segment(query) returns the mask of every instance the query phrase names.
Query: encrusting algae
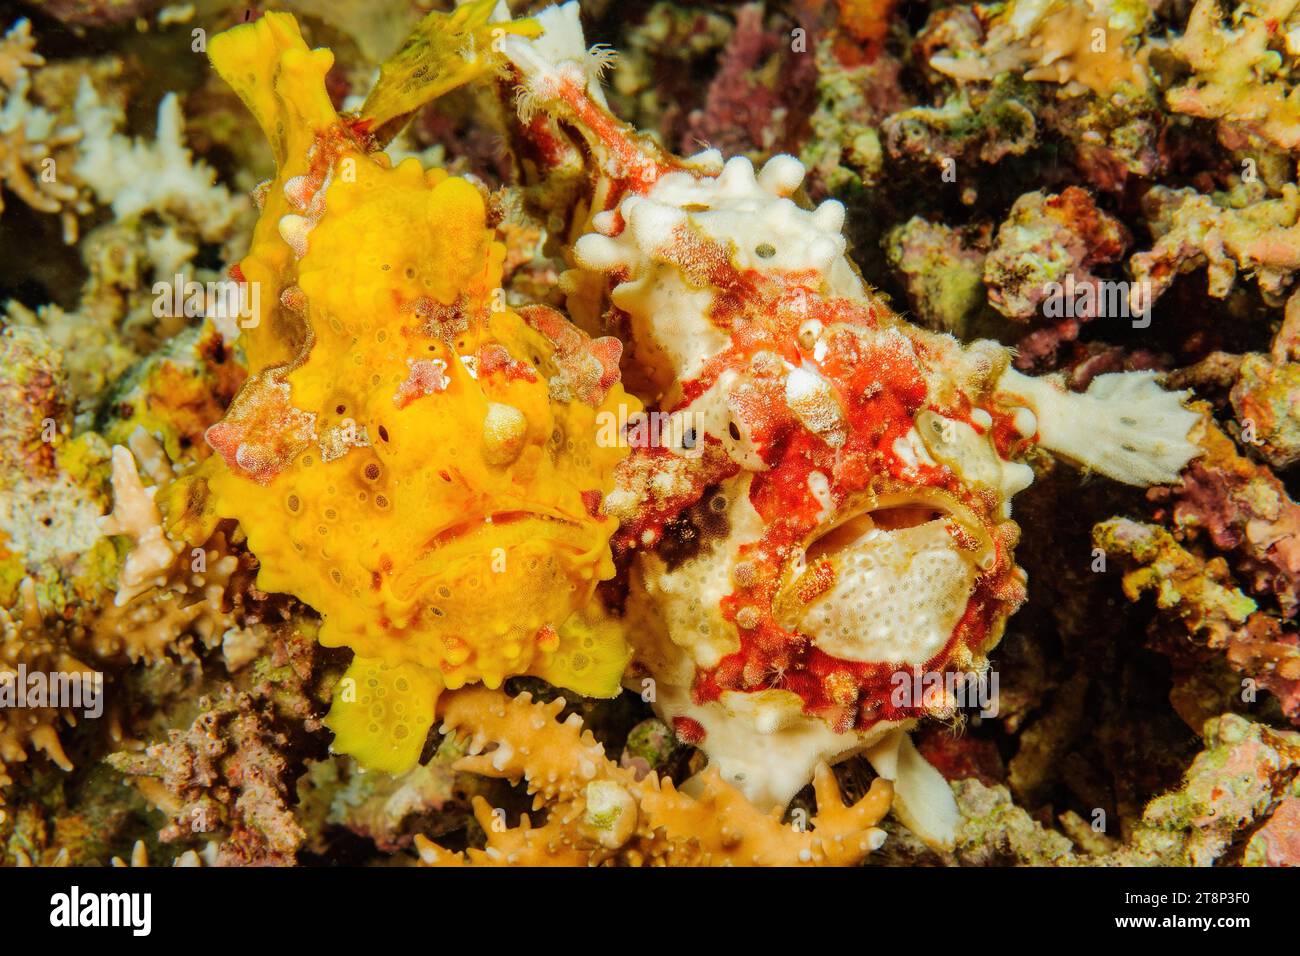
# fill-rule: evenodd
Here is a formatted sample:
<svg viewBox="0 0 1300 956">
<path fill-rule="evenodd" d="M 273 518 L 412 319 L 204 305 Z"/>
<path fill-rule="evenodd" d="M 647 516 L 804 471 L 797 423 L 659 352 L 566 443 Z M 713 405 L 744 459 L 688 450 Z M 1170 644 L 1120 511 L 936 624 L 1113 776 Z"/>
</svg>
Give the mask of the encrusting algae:
<svg viewBox="0 0 1300 956">
<path fill-rule="evenodd" d="M 262 210 L 248 255 L 235 270 L 237 280 L 258 286 L 265 308 L 242 331 L 251 378 L 206 438 L 219 455 L 169 494 L 173 529 L 208 527 L 219 518 L 238 519 L 260 564 L 259 588 L 296 595 L 322 614 L 321 642 L 357 653 L 328 717 L 337 748 L 373 768 L 401 772 L 418 759 L 440 689 L 482 681 L 495 688 L 509 675 L 530 673 L 594 696 L 615 695 L 626 656 L 616 631 L 567 620 L 614 571 L 608 544 L 616 523 L 600 507 L 623 449 L 597 444 L 599 415 L 627 416 L 641 408 L 618 384 L 619 343 L 613 338 L 590 340 L 549 309 L 510 310 L 500 289 L 505 250 L 490 227 L 484 197 L 473 183 L 409 159 L 393 167 L 357 123 L 336 114 L 323 86 L 333 55 L 308 50 L 292 17 L 272 13 L 213 39 L 211 61 L 248 104 L 275 148 L 277 177 L 258 191 Z"/>
</svg>

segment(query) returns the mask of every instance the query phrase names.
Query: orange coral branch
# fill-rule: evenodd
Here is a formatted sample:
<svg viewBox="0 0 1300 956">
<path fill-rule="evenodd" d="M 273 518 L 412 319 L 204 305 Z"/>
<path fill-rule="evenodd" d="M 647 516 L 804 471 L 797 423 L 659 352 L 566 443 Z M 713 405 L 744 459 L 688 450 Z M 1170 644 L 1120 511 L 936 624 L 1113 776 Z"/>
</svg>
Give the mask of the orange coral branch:
<svg viewBox="0 0 1300 956">
<path fill-rule="evenodd" d="M 856 865 L 883 842 L 884 833 L 875 826 L 891 806 L 892 785 L 878 778 L 861 801 L 846 807 L 833 774 L 825 764 L 818 767 L 814 781 L 818 810 L 807 828 L 782 824 L 779 811 L 763 813 L 710 767 L 690 783 L 690 796 L 653 772 L 642 779 L 614 763 L 576 715 L 557 723 L 564 700 L 536 704 L 527 692 L 514 698 L 479 686 L 444 695 L 442 731 L 469 735 L 470 754 L 456 762 L 455 769 L 513 781 L 524 781 L 537 809 L 547 809 L 546 823 L 536 827 L 526 814 L 517 828 L 505 828 L 500 814 L 481 798 L 474 799 L 475 815 L 487 835 L 487 848 L 455 853 L 417 836 L 422 862 L 432 865 L 597 865 L 604 864 L 695 866 L 732 865 Z"/>
</svg>

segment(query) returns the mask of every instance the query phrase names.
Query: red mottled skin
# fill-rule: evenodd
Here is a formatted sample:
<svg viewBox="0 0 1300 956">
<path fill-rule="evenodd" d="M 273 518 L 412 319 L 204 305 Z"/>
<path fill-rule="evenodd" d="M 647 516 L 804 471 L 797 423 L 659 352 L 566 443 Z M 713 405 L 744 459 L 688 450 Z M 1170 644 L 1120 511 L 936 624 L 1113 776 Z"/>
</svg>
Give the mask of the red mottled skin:
<svg viewBox="0 0 1300 956">
<path fill-rule="evenodd" d="M 1019 528 L 1001 518 L 997 493 L 970 486 L 945 466 L 906 463 L 894 452 L 893 443 L 915 427 L 917 415 L 928 409 L 986 433 L 971 417 L 977 406 L 990 417 L 994 447 L 1006 459 L 1028 446 L 1008 415 L 988 399 L 981 405 L 952 387 L 945 405 L 931 404 L 929 383 L 949 377 L 955 344 L 906 325 L 876 298 L 860 300 L 828 296 L 821 273 L 737 268 L 730 250 L 688 226 L 680 226 L 654 256 L 679 269 L 689 286 L 714 290 L 708 320 L 731 337 L 727 348 L 707 359 L 697 377 L 675 383 L 672 411 L 685 410 L 729 370 L 741 376 L 729 399 L 766 468 L 754 474 L 748 494 L 765 527 L 761 539 L 742 547 L 740 559 L 754 570 L 721 601 L 720 614 L 736 624 L 741 646 L 711 669 L 697 671 L 692 693 L 697 704 L 715 699 L 724 691 L 756 692 L 777 687 L 800 695 L 806 713 L 824 718 L 835 730 L 868 729 L 877 723 L 923 716 L 923 707 L 898 707 L 890 701 L 891 679 L 898 665 L 840 660 L 815 647 L 808 636 L 777 623 L 776 605 L 788 583 L 790 564 L 825 527 L 824 505 L 808 488 L 814 470 L 825 476 L 837 511 L 854 497 L 866 500 L 931 492 L 979 524 L 979 534 L 951 519 L 947 524 L 958 548 L 986 550 L 965 610 L 943 649 L 923 666 L 928 671 L 963 670 L 997 641 L 1004 621 L 1024 599 L 1024 578 L 1012 559 Z M 590 214 L 609 214 L 600 231 L 615 236 L 626 227 L 618 206 L 629 195 L 646 195 L 667 172 L 701 172 L 664 152 L 589 97 L 583 83 L 557 71 L 537 93 L 554 105 L 547 109 L 585 137 L 593 160 Z M 704 454 L 688 466 L 668 463 L 668 448 L 636 448 L 623 466 L 643 472 L 689 468 L 689 493 L 674 488 L 622 524 L 613 544 L 623 551 L 656 546 L 669 522 L 700 500 L 708 487 L 739 474 L 740 465 L 721 453 L 718 439 L 706 435 Z M 783 363 L 813 366 L 833 390 L 846 419 L 835 444 L 805 427 L 786 404 Z M 825 352 L 815 357 L 800 342 L 799 329 L 811 318 L 822 323 Z M 561 126 L 534 121 L 528 125 L 539 155 L 559 155 L 550 139 Z M 683 739 L 703 738 L 703 726 L 678 718 L 676 730 Z M 833 585 L 833 568 L 828 564 L 809 580 L 824 589 Z M 613 306 L 605 317 L 615 327 L 629 319 Z M 605 276 L 612 288 L 627 277 L 613 269 Z"/>
<path fill-rule="evenodd" d="M 928 408 L 984 432 L 971 418 L 972 403 L 963 395 L 952 408 L 927 405 L 927 373 L 940 373 L 944 358 L 921 335 L 890 319 L 884 307 L 820 296 L 813 275 L 737 270 L 725 252 L 697 236 L 682 235 L 671 256 L 691 268 L 692 278 L 724 291 L 714 304 L 713 322 L 732 331 L 731 345 L 708 361 L 699 377 L 682 384 L 682 409 L 706 391 L 727 369 L 749 370 L 754 356 L 765 351 L 796 365 L 810 356 L 798 341 L 797 330 L 811 316 L 826 324 L 827 351 L 818 364 L 818 373 L 830 383 L 846 413 L 847 438 L 838 448 L 801 426 L 788 408 L 781 379 L 760 380 L 740 405 L 755 445 L 769 468 L 753 476 L 749 499 L 766 526 L 762 539 L 741 549 L 740 559 L 755 568 L 754 579 L 722 599 L 722 617 L 737 624 L 741 647 L 713 668 L 698 672 L 692 695 L 698 704 L 716 699 L 724 690 L 752 692 L 775 688 L 793 691 L 803 699 L 805 712 L 825 719 L 836 731 L 866 730 L 876 723 L 924 716 L 923 706 L 898 707 L 890 701 L 895 665 L 841 660 L 815 647 L 807 636 L 778 624 L 773 614 L 791 561 L 821 529 L 823 504 L 809 491 L 809 475 L 816 470 L 827 477 L 837 501 L 856 495 L 915 491 L 919 485 L 947 493 L 978 516 L 993 544 L 993 562 L 980 573 L 964 614 L 943 650 L 922 666 L 924 671 L 944 671 L 959 659 L 988 647 L 997 637 L 996 630 L 1025 596 L 1010 552 L 1017 536 L 1013 523 L 1001 526 L 993 511 L 994 503 L 970 489 L 946 466 L 909 465 L 898 458 L 892 445 L 915 426 L 917 415 Z M 1025 447 L 1008 414 L 993 406 L 987 408 L 997 449 L 1006 456 Z M 676 510 L 621 529 L 617 541 L 626 548 L 658 539 Z M 960 546 L 972 547 L 969 532 L 954 523 L 950 531 Z M 813 574 L 834 575 L 827 563 L 813 569 Z M 635 455 L 663 454 L 661 449 L 637 449 Z M 742 628 L 737 621 L 742 612 L 754 625 Z M 689 506 L 702 495 L 707 483 L 699 484 Z M 850 328 L 854 326 L 877 335 L 858 336 Z M 821 589 L 830 588 L 834 578 L 821 577 Z"/>
</svg>

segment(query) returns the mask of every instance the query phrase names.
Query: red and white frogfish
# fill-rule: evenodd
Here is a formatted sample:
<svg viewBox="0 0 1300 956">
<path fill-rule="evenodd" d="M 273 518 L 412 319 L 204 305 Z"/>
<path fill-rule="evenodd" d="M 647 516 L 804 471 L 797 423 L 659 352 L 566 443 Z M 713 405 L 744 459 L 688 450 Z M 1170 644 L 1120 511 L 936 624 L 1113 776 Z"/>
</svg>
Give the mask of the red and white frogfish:
<svg viewBox="0 0 1300 956">
<path fill-rule="evenodd" d="M 1147 372 L 1100 375 L 1084 393 L 1073 393 L 1051 378 L 1028 378 L 1009 367 L 1010 350 L 995 341 L 963 342 L 907 324 L 867 286 L 846 254 L 844 206 L 831 199 L 810 210 L 795 199 L 805 170 L 793 156 L 777 155 L 756 171 L 750 161 L 708 150 L 685 160 L 669 155 L 611 115 L 598 86 L 608 51 L 586 48 L 575 2 L 540 13 L 541 37 L 507 37 L 501 47 L 515 68 L 524 130 L 539 141 L 537 154 L 572 159 L 562 146 L 568 129 L 581 133 L 592 180 L 589 214 L 577 226 L 566 284 L 574 317 L 603 295 L 604 321 L 625 340 L 625 382 L 644 382 L 641 397 L 660 411 L 623 431 L 632 453 L 618 465 L 604 509 L 620 521 L 615 547 L 633 554 L 624 624 L 635 654 L 624 685 L 643 691 L 658 713 L 756 803 L 782 806 L 811 779 L 816 764 L 862 753 L 895 785 L 897 814 L 933 846 L 950 845 L 958 819 L 952 791 L 909 741 L 908 731 L 923 717 L 954 719 L 956 680 L 930 682 L 930 675 L 978 676 L 1027 590 L 1013 553 L 1021 532 L 1012 517 L 1011 499 L 1035 479 L 1025 458 L 1037 448 L 1132 486 L 1172 482 L 1197 450 L 1186 438 L 1197 416 Z"/>
</svg>

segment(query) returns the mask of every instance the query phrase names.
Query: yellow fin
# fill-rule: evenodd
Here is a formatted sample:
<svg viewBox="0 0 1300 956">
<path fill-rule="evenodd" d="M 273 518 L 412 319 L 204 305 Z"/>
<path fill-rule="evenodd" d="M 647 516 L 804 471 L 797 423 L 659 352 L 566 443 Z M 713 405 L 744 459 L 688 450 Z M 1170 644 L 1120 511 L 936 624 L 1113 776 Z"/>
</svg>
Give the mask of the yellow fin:
<svg viewBox="0 0 1300 956">
<path fill-rule="evenodd" d="M 380 659 L 357 656 L 334 691 L 334 698 L 324 724 L 335 734 L 334 750 L 354 757 L 363 768 L 397 774 L 411 769 L 417 762 L 429 729 L 433 723 L 437 699 L 443 685 L 435 672 L 411 663 L 391 665 Z"/>
<path fill-rule="evenodd" d="M 362 107 L 361 118 L 371 121 L 376 139 L 383 143 L 395 135 L 410 114 L 421 106 L 486 73 L 492 68 L 492 59 L 489 55 L 495 38 L 506 33 L 535 37 L 541 34 L 541 27 L 533 20 L 489 22 L 498 0 L 473 0 L 448 13 L 432 11 L 417 26 L 398 51 L 381 66 L 379 80 Z"/>
<path fill-rule="evenodd" d="M 194 547 L 202 546 L 215 532 L 220 519 L 210 503 L 209 479 L 221 465 L 218 457 L 210 456 L 196 468 L 172 482 L 161 487 L 155 495 L 155 503 L 159 508 L 167 535 L 173 539 Z"/>
<path fill-rule="evenodd" d="M 620 694 L 622 677 L 631 656 L 631 649 L 624 637 L 621 622 L 593 607 L 571 615 L 559 629 L 557 649 L 534 667 L 531 673 L 557 686 L 572 690 L 587 697 L 612 698 Z"/>
<path fill-rule="evenodd" d="M 325 89 L 324 78 L 333 63 L 333 54 L 327 49 L 309 50 L 294 17 L 284 13 L 268 12 L 254 22 L 237 26 L 213 37 L 208 48 L 209 58 L 216 70 L 251 110 L 272 146 L 277 167 L 282 167 L 288 156 L 304 154 L 317 130 L 336 121 L 337 117 Z"/>
</svg>

